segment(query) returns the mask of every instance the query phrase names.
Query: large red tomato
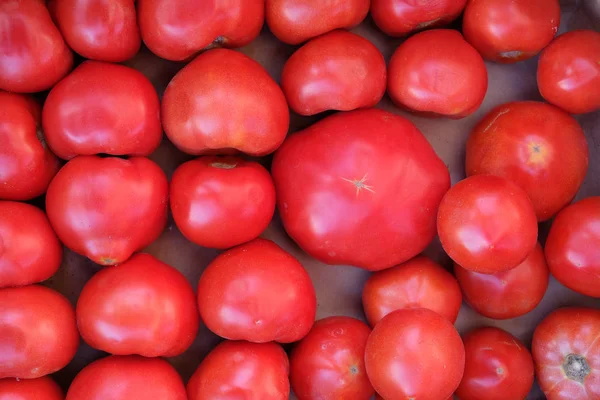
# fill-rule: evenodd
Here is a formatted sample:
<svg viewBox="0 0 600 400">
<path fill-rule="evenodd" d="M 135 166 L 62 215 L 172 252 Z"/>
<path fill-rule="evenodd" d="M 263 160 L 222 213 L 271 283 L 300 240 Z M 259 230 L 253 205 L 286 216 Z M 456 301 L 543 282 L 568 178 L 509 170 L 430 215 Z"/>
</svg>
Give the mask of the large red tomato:
<svg viewBox="0 0 600 400">
<path fill-rule="evenodd" d="M 460 288 L 455 278 L 447 271 L 439 265 L 428 258 L 423 256 L 419 256 L 409 261 L 389 269 L 375 273 L 366 281 L 362 294 L 362 300 L 365 314 L 371 326 L 375 326 L 386 315 L 398 309 L 409 308 L 426 308 L 436 312 L 454 323 L 459 313 L 462 301 L 462 296 Z"/>
<path fill-rule="evenodd" d="M 408 399 L 413 398 L 421 400 L 434 400 L 449 399 L 462 379 L 465 363 L 465 353 L 462 341 L 454 326 L 447 319 L 432 311 L 425 309 L 400 309 L 389 314 L 376 325 L 368 339 L 365 352 L 365 363 L 368 376 L 376 391 L 386 400 Z"/>
<path fill-rule="evenodd" d="M 220 344 L 205 357 L 187 384 L 188 400 L 240 399 L 265 400 L 287 400 L 290 392 L 289 373 L 289 364 L 287 356 L 283 349 L 276 343 L 252 343 L 241 341 L 225 341 Z"/>
<path fill-rule="evenodd" d="M 164 59 L 179 61 L 185 60 L 201 50 L 215 46 L 240 47 L 248 44 L 258 36 L 264 22 L 264 0 L 198 0 L 137 0 L 138 18 L 142 37 L 146 46 L 153 52 Z"/>
<path fill-rule="evenodd" d="M 175 369 L 165 360 L 158 358 L 146 358 L 138 356 L 111 356 L 95 361 L 83 368 L 74 379 L 67 393 L 66 400 L 187 400 L 185 388 L 181 378 Z"/>
<path fill-rule="evenodd" d="M 350 32 L 338 30 L 311 40 L 292 55 L 284 66 L 281 79 L 281 85 L 290 106 L 297 113 L 303 115 L 313 115 L 328 110 L 340 110 L 344 111 L 375 106 L 384 95 L 386 86 L 386 63 L 380 51 L 368 40 Z"/>
<path fill-rule="evenodd" d="M 44 105 L 42 119 L 47 142 L 55 154 L 64 159 L 70 159 L 77 155 L 91 155 L 101 153 L 113 155 L 132 155 L 145 156 L 151 154 L 160 144 L 162 137 L 162 129 L 160 121 L 160 106 L 158 96 L 151 82 L 139 72 L 126 66 L 95 61 L 87 61 L 79 66 L 51 90 Z"/>
<path fill-rule="evenodd" d="M 307 334 L 313 324 L 316 312 L 316 296 L 310 277 L 299 262 L 292 256 L 274 243 L 263 239 L 257 239 L 229 250 L 216 257 L 201 275 L 198 286 L 198 304 L 201 317 L 208 328 L 218 335 L 228 339 L 256 342 L 266 342 L 273 341 L 288 343 L 300 340 Z"/>
<path fill-rule="evenodd" d="M 366 374 L 364 362 L 364 355 L 367 340 L 371 331 L 365 323 L 353 318 L 341 317 L 329 317 L 316 322 L 307 336 L 295 346 L 290 357 L 290 377 L 292 388 L 299 400 L 336 400 L 341 399 L 370 400 L 374 394 L 374 390 Z"/>
<path fill-rule="evenodd" d="M 590 197 L 573 204 L 566 208 L 558 214 L 552 225 L 546 242 L 545 251 L 547 263 L 551 273 L 559 282 L 573 290 L 592 297 L 600 297 L 600 197 Z"/>
<path fill-rule="evenodd" d="M 47 147 L 41 128 L 41 106 L 31 98 L 26 96 L 0 91 L 0 161 L 0 199 L 17 200 L 29 200 L 45 193 L 51 180 L 61 167 L 58 159 Z"/>
<path fill-rule="evenodd" d="M 25 379 L 32 379 L 56 372 L 66 366 L 74 357 L 79 344 L 79 335 L 76 324 L 74 309 L 67 299 L 54 290 L 38 285 L 32 285 L 18 288 L 5 288 L 0 290 L 0 359 L 0 379 L 10 377 Z"/>
<path fill-rule="evenodd" d="M 206 156 L 185 163 L 175 170 L 170 185 L 170 199 L 171 209 L 176 225 L 185 237 L 200 246 L 223 249 L 241 244 L 256 238 L 268 227 L 275 210 L 275 188 L 269 172 L 260 164 L 235 157 L 222 157 Z"/>
<path fill-rule="evenodd" d="M 600 311 L 595 309 L 572 307 L 574 308 L 561 308 L 552 312 L 536 328 L 533 335 L 532 350 L 537 379 L 543 392 L 548 400 L 596 400 L 600 398 L 600 342 L 598 338 L 600 334 Z"/>
<path fill-rule="evenodd" d="M 458 31 L 446 29 L 437 29 L 416 34 L 401 44 L 390 59 L 388 74 L 388 93 L 397 106 L 419 113 L 443 116 L 456 119 L 465 117 L 476 111 L 483 102 L 488 86 L 488 76 L 484 61 L 475 49 L 465 41 Z"/>
<path fill-rule="evenodd" d="M 512 181 L 526 191 L 535 209 L 538 220 L 543 221 L 552 217 L 574 198 L 586 175 L 588 164 L 588 146 L 582 129 L 574 118 L 556 107 L 540 102 L 513 102 L 495 107 L 476 125 L 467 142 L 466 153 L 466 175 L 486 174 L 500 176 Z"/>
<path fill-rule="evenodd" d="M 49 377 L 40 377 L 42 378 L 30 379 L 16 379 L 8 378 L 0 380 L 0 400 L 64 400 L 64 396 L 62 391 L 58 385 Z"/>
<path fill-rule="evenodd" d="M 196 155 L 210 153 L 230 154 L 239 151 L 257 156 L 269 154 L 279 147 L 287 133 L 289 125 L 289 112 L 285 97 L 281 89 L 262 66 L 248 57 L 235 51 L 224 49 L 214 49 L 200 55 L 176 74 L 165 91 L 162 103 L 163 128 L 170 140 L 181 150 L 187 153 Z"/>
<path fill-rule="evenodd" d="M 534 210 L 526 193 L 515 184 L 503 178 L 489 175 L 477 175 L 465 179 L 451 188 L 441 202 L 438 215 L 438 232 L 441 243 L 445 251 L 453 260 L 464 268 L 475 272 L 491 274 L 509 270 L 521 264 L 534 249 L 537 242 L 538 226 Z"/>
<path fill-rule="evenodd" d="M 15 92 L 37 92 L 49 89 L 70 71 L 73 63 L 73 55 L 70 49 L 66 45 L 60 32 L 53 22 L 44 1 L 38 0 L 2 0 L 0 4 L 0 89 Z"/>
<path fill-rule="evenodd" d="M 46 198 L 46 210 L 50 221 L 59 238 L 67 247 L 101 265 L 112 265 L 124 262 L 135 252 L 140 250 L 151 243 L 162 233 L 167 221 L 168 199 L 168 183 L 165 175 L 158 165 L 148 159 L 140 157 L 133 157 L 128 160 L 114 157 L 104 158 L 96 156 L 79 156 L 68 162 L 59 172 L 51 183 Z"/>
<path fill-rule="evenodd" d="M 530 391 L 534 380 L 534 367 L 532 356 L 523 343 L 509 333 L 497 328 L 485 327 L 470 331 L 463 339 L 466 357 L 464 376 L 455 394 L 461 400 L 492 400 L 525 399 Z"/>
<path fill-rule="evenodd" d="M 306 129 L 289 137 L 273 159 L 272 172 L 277 192 L 278 207 L 286 231 L 310 255 L 328 264 L 348 264 L 371 270 L 381 270 L 406 261 L 423 251 L 437 233 L 435 224 L 438 205 L 450 185 L 448 170 L 426 139 L 411 122 L 404 118 L 378 109 L 370 109 L 339 113 L 328 117 Z"/>
</svg>

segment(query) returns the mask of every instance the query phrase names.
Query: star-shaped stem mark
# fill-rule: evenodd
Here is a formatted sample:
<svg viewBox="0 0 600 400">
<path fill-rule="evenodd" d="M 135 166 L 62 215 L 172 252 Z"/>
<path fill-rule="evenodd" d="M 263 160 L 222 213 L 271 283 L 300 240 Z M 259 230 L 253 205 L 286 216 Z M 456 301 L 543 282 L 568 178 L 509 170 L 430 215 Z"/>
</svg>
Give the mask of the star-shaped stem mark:
<svg viewBox="0 0 600 400">
<path fill-rule="evenodd" d="M 374 189 L 373 191 L 373 186 L 369 185 L 366 184 L 368 173 L 365 173 L 365 174 L 360 180 L 356 179 L 349 179 L 342 177 L 340 178 L 345 181 L 352 183 L 356 188 L 356 196 L 358 197 L 359 194 L 362 189 L 366 190 L 372 193 L 375 193 Z"/>
</svg>

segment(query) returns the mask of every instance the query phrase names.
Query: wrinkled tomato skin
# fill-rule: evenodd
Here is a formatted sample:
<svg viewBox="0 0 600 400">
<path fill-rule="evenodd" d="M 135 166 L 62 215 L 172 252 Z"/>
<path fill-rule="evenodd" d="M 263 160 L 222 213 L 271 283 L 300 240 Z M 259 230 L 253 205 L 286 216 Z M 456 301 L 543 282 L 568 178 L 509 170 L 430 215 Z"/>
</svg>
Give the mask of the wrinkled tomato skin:
<svg viewBox="0 0 600 400">
<path fill-rule="evenodd" d="M 256 162 L 250 162 L 238 157 L 223 157 L 205 156 L 182 164 L 175 170 L 170 185 L 170 202 L 172 214 L 178 228 L 187 239 L 203 247 L 226 249 L 249 241 L 256 238 L 268 227 L 275 210 L 275 188 L 269 172 L 261 165 Z"/>
<path fill-rule="evenodd" d="M 374 394 L 374 390 L 366 374 L 364 363 L 364 353 L 367 340 L 371 331 L 365 323 L 354 318 L 339 316 L 335 316 L 322 319 L 316 322 L 307 336 L 294 347 L 290 357 L 290 379 L 293 390 L 299 400 L 335 400 L 339 399 L 370 400 Z"/>
<path fill-rule="evenodd" d="M 426 308 L 436 312 L 446 318 L 452 323 L 456 321 L 462 302 L 462 295 L 456 279 L 447 271 L 438 264 L 423 256 L 418 256 L 405 263 L 373 274 L 364 285 L 362 296 L 363 308 L 370 325 L 374 326 L 386 315 L 398 309 L 409 308 Z"/>
<path fill-rule="evenodd" d="M 241 341 L 224 341 L 209 353 L 192 376 L 187 385 L 188 400 L 236 399 L 277 400 L 287 400 L 290 392 L 289 373 L 289 363 L 288 358 L 281 346 L 275 343 L 252 343 Z"/>
<path fill-rule="evenodd" d="M 64 400 L 64 396 L 62 391 L 58 385 L 49 377 L 40 377 L 42 378 L 20 380 L 16 379 L 8 378 L 0 380 L 0 400 Z"/>
<path fill-rule="evenodd" d="M 509 333 L 497 328 L 489 327 L 483 327 L 469 332 L 463 339 L 466 357 L 465 370 L 463 378 L 455 394 L 461 400 L 479 400 L 483 399 L 490 400 L 525 399 L 530 391 L 534 380 L 534 366 L 532 357 L 530 353 L 522 342 Z"/>
<path fill-rule="evenodd" d="M 100 265 L 114 265 L 126 261 L 133 253 L 142 249 L 157 239 L 166 225 L 168 204 L 168 184 L 166 176 L 157 164 L 147 158 L 139 157 L 124 159 L 113 157 L 103 158 L 96 156 L 79 156 L 68 162 L 59 172 L 49 187 L 46 199 L 46 211 L 52 226 L 63 244 L 75 252 L 85 256 Z"/>
<path fill-rule="evenodd" d="M 43 108 L 42 119 L 47 142 L 55 154 L 64 159 L 70 159 L 78 155 L 91 155 L 98 154 L 148 156 L 161 144 L 162 130 L 160 119 L 160 106 L 158 96 L 151 82 L 140 72 L 125 66 L 95 61 L 87 61 L 79 66 L 51 90 Z"/>
<path fill-rule="evenodd" d="M 533 335 L 532 348 L 532 353 L 535 366 L 537 381 L 548 400 L 594 400 L 600 398 L 600 341 L 597 340 L 600 335 L 600 311 L 595 309 L 577 307 L 559 308 L 549 314 L 536 328 Z"/>
<path fill-rule="evenodd" d="M 302 266 L 296 259 L 273 242 L 259 238 L 224 252 L 212 261 L 200 277 L 198 288 L 198 304 L 201 317 L 206 326 L 216 334 L 227 339 L 262 343 L 272 341 L 290 343 L 302 339 L 309 331 L 313 324 L 316 313 L 316 295 L 310 278 Z"/>
<path fill-rule="evenodd" d="M 262 156 L 270 153 L 279 147 L 285 138 L 289 127 L 289 109 L 282 90 L 261 65 L 243 54 L 228 49 L 215 49 L 206 52 L 197 57 L 176 74 L 166 89 L 162 102 L 162 121 L 165 132 L 174 145 L 186 153 L 195 155 L 208 154 L 229 154 L 240 152 L 255 156 Z"/>
<path fill-rule="evenodd" d="M 272 171 L 277 193 L 278 208 L 286 231 L 308 254 L 325 263 L 351 265 L 374 271 L 388 268 L 408 260 L 423 251 L 436 234 L 435 218 L 439 202 L 451 184 L 448 170 L 426 139 L 411 122 L 404 118 L 378 109 L 369 109 L 333 114 L 302 131 L 290 136 L 274 156 Z"/>
<path fill-rule="evenodd" d="M 38 285 L 32 285 L 16 288 L 5 288 L 0 291 L 0 347 L 0 378 L 12 378 L 29 379 L 38 378 L 55 372 L 66 366 L 74 358 L 79 342 L 79 335 L 76 324 L 74 309 L 67 299 L 54 290 Z"/>
</svg>

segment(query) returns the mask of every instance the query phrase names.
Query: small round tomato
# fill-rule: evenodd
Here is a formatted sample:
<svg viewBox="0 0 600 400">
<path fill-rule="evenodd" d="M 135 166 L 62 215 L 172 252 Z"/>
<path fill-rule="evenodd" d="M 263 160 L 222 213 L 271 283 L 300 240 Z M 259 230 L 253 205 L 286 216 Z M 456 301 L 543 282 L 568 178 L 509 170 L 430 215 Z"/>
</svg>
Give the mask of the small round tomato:
<svg viewBox="0 0 600 400">
<path fill-rule="evenodd" d="M 339 399 L 370 400 L 375 392 L 366 374 L 364 363 L 364 354 L 367 340 L 371 331 L 367 325 L 361 321 L 349 317 L 335 316 L 323 319 L 316 322 L 309 333 L 294 348 L 290 357 L 290 379 L 293 390 L 299 400 L 335 400 Z"/>
<path fill-rule="evenodd" d="M 279 147 L 287 133 L 289 125 L 289 111 L 285 97 L 281 89 L 262 66 L 248 57 L 235 51 L 224 49 L 214 49 L 200 55 L 178 72 L 168 85 L 162 101 L 163 128 L 170 140 L 181 150 L 187 153 L 196 155 L 210 153 L 230 154 L 238 151 L 257 156 L 269 154 Z"/>
<path fill-rule="evenodd" d="M 538 86 L 541 94 L 545 100 L 573 114 L 579 114 L 591 112 L 600 109 L 600 33 L 592 30 L 579 30 L 565 33 L 553 40 L 542 52 L 538 63 L 537 78 Z"/>
<path fill-rule="evenodd" d="M 189 240 L 203 247 L 226 249 L 249 241 L 258 237 L 269 225 L 275 210 L 275 188 L 269 172 L 257 162 L 252 162 L 236 157 L 222 157 L 206 156 L 184 163 L 175 170 L 170 185 L 170 203 L 174 220 L 181 233 Z"/>
<path fill-rule="evenodd" d="M 548 400 L 595 400 L 600 398 L 600 366 L 599 362 L 600 358 L 600 311 L 595 309 L 573 307 L 557 309 L 547 316 L 536 328 L 533 335 L 532 350 L 537 379 L 543 392 Z"/>
<path fill-rule="evenodd" d="M 485 327 L 470 331 L 463 339 L 466 358 L 464 376 L 455 394 L 461 400 L 492 400 L 525 399 L 530 391 L 534 380 L 534 366 L 531 354 L 522 342 L 509 333 L 497 328 Z"/>
<path fill-rule="evenodd" d="M 290 392 L 289 376 L 289 362 L 286 354 L 279 344 L 271 343 L 252 343 L 241 341 L 225 341 L 220 344 L 206 356 L 190 379 L 187 385 L 188 400 L 238 399 L 287 400 Z"/>
<path fill-rule="evenodd" d="M 11 377 L 23 379 L 31 379 L 41 377 L 55 372 L 66 366 L 74 357 L 79 344 L 79 335 L 76 324 L 74 309 L 67 299 L 54 290 L 38 285 L 31 285 L 17 288 L 5 288 L 0 290 L 0 359 L 0 379 Z"/>
<path fill-rule="evenodd" d="M 16 379 L 8 378 L 0 380 L 0 400 L 64 400 L 64 396 L 62 391 L 58 385 L 49 377 L 40 377 L 42 378 L 30 379 Z"/>
<path fill-rule="evenodd" d="M 537 241 L 538 227 L 535 213 L 527 194 L 515 184 L 503 178 L 489 175 L 476 175 L 459 182 L 449 190 L 442 200 L 438 214 L 438 233 L 443 248 L 451 258 L 465 269 L 476 272 L 490 274 L 509 270 L 520 265 L 535 248 Z"/>
<path fill-rule="evenodd" d="M 465 364 L 465 353 L 462 341 L 454 326 L 445 318 L 433 311 L 422 309 L 403 309 L 392 312 L 385 317 L 376 325 L 368 339 L 365 352 L 365 363 L 368 376 L 376 391 L 386 400 L 405 399 L 433 400 L 448 399 L 459 385 L 462 377 Z"/>
<path fill-rule="evenodd" d="M 583 130 L 574 118 L 556 107 L 544 103 L 528 101 L 529 102 L 514 102 L 498 106 L 491 111 L 476 125 L 467 142 L 466 151 L 466 171 L 468 176 L 480 174 L 501 176 L 513 182 L 526 191 L 534 207 L 538 220 L 543 221 L 551 218 L 574 198 L 585 177 L 588 166 L 588 147 Z"/>
<path fill-rule="evenodd" d="M 97 400 L 101 399 L 120 400 L 187 400 L 185 388 L 181 378 L 175 369 L 165 360 L 158 358 L 146 358 L 138 356 L 109 356 L 93 362 L 81 370 L 74 379 L 67 393 L 66 400 Z"/>
<path fill-rule="evenodd" d="M 423 256 L 419 256 L 409 261 L 389 269 L 374 273 L 366 282 L 362 294 L 362 300 L 365 314 L 371 326 L 375 326 L 386 315 L 396 310 L 406 308 L 426 308 L 436 312 L 454 323 L 459 313 L 462 301 L 462 296 L 460 288 L 455 278 L 447 271 L 439 265 L 428 258 Z"/>
<path fill-rule="evenodd" d="M 168 184 L 166 176 L 159 166 L 147 158 L 133 157 L 128 160 L 114 157 L 103 158 L 96 156 L 79 156 L 68 162 L 59 172 L 49 186 L 46 198 L 46 210 L 52 226 L 60 239 L 67 247 L 101 265 L 112 265 L 124 262 L 136 251 L 140 250 L 154 241 L 162 232 L 167 222 L 168 202 Z"/>
<path fill-rule="evenodd" d="M 478 109 L 484 100 L 488 85 L 487 69 L 482 58 L 472 46 L 466 42 L 457 30 L 439 29 L 419 33 L 409 38 L 398 47 L 389 62 L 388 77 L 388 93 L 395 104 L 399 107 L 427 115 L 442 116 L 457 119 L 470 115 Z"/>
<path fill-rule="evenodd" d="M 593 297 L 600 297 L 600 229 L 600 197 L 590 197 L 573 204 L 561 211 L 554 220 L 547 238 L 545 249 L 546 260 L 551 273 L 560 283 L 577 292 Z"/>
<path fill-rule="evenodd" d="M 496 319 L 506 319 L 515 318 L 527 314 L 539 304 L 547 290 L 549 279 L 549 272 L 541 246 L 537 244 L 535 248 L 521 264 L 510 270 L 493 274 L 484 274 L 467 270 L 455 263 L 454 269 L 455 275 L 463 292 L 465 300 L 475 311 L 486 317 Z"/>
<path fill-rule="evenodd" d="M 558 0 L 469 0 L 465 9 L 463 17 L 463 32 L 467 41 L 473 45 L 482 55 L 487 60 L 504 63 L 512 63 L 530 58 L 538 54 L 543 48 L 549 44 L 557 32 L 560 22 L 560 6 Z"/>
<path fill-rule="evenodd" d="M 219 336 L 234 340 L 246 340 L 252 342 L 264 342 L 275 341 L 283 343 L 290 343 L 302 339 L 309 331 L 313 324 L 316 313 L 316 295 L 310 278 L 300 263 L 291 255 L 272 242 L 264 239 L 256 239 L 252 241 L 229 250 L 219 255 L 210 263 L 201 276 L 198 285 L 198 304 L 201 317 L 208 328 Z"/>
</svg>

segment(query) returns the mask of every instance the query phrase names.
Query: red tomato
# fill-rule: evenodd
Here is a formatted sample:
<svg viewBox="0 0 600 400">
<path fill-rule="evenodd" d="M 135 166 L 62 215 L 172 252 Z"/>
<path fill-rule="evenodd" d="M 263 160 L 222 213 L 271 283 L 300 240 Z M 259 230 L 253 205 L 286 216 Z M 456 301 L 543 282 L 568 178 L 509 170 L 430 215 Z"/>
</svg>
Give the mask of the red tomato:
<svg viewBox="0 0 600 400">
<path fill-rule="evenodd" d="M 25 379 L 32 379 L 56 372 L 66 366 L 74 358 L 79 342 L 79 335 L 76 324 L 74 309 L 67 299 L 54 290 L 38 285 L 32 285 L 16 288 L 5 288 L 0 290 L 0 359 L 0 379 L 10 377 Z"/>
<path fill-rule="evenodd" d="M 386 64 L 382 54 L 372 43 L 358 35 L 346 31 L 338 30 L 311 40 L 292 55 L 284 66 L 281 79 L 281 85 L 290 106 L 297 113 L 303 115 L 313 115 L 328 110 L 350 110 L 375 106 L 384 95 L 386 86 Z"/>
<path fill-rule="evenodd" d="M 274 343 L 265 343 L 261 344 L 238 341 L 224 341 L 206 356 L 187 384 L 188 400 L 238 399 L 273 400 L 287 400 L 290 392 L 290 386 L 288 378 L 289 370 L 289 362 L 286 354 L 280 346 Z"/>
<path fill-rule="evenodd" d="M 239 151 L 256 156 L 266 155 L 278 148 L 285 138 L 289 125 L 289 112 L 285 97 L 281 89 L 262 66 L 243 54 L 228 49 L 215 49 L 203 53 L 177 73 L 168 86 L 164 94 L 162 105 L 163 128 L 170 140 L 181 150 L 187 153 L 196 155 L 210 153 L 230 154 Z"/>
<path fill-rule="evenodd" d="M 67 247 L 101 265 L 112 265 L 124 262 L 135 252 L 140 250 L 151 243 L 162 233 L 167 221 L 168 182 L 164 172 L 151 160 L 140 157 L 133 157 L 127 160 L 115 157 L 103 158 L 95 156 L 79 156 L 67 163 L 59 172 L 49 187 L 46 199 L 46 210 L 50 221 L 59 238 Z"/>
<path fill-rule="evenodd" d="M 468 140 L 466 150 L 466 171 L 468 176 L 482 174 L 501 176 L 515 183 L 526 191 L 534 207 L 539 221 L 545 221 L 553 216 L 573 199 L 584 179 L 588 168 L 588 146 L 582 129 L 575 119 L 554 106 L 538 102 L 513 102 L 496 107 L 483 118 L 473 130 Z"/>
<path fill-rule="evenodd" d="M 300 340 L 309 332 L 316 314 L 316 296 L 310 277 L 299 262 L 292 256 L 274 243 L 263 239 L 256 239 L 247 243 L 224 252 L 213 260 L 200 277 L 198 288 L 198 305 L 202 319 L 208 328 L 219 336 L 234 340 L 245 340 L 253 342 L 264 342 L 275 341 L 283 343 L 289 343 Z"/>
<path fill-rule="evenodd" d="M 66 41 L 71 48 L 82 56 L 89 59 L 113 62 L 121 62 L 131 58 L 140 50 L 141 40 L 137 24 L 134 0 L 50 0 L 48 6 L 55 21 Z"/>
<path fill-rule="evenodd" d="M 509 270 L 521 264 L 534 249 L 537 242 L 538 225 L 533 207 L 525 192 L 513 183 L 503 178 L 489 175 L 477 175 L 465 179 L 452 187 L 444 197 L 440 205 L 438 215 L 438 233 L 443 248 L 451 258 L 465 269 L 476 272 L 490 274 Z"/>
<path fill-rule="evenodd" d="M 54 87 L 49 94 L 43 109 L 43 126 L 49 146 L 61 158 L 70 159 L 77 155 L 91 155 L 101 153 L 113 155 L 150 155 L 159 145 L 162 138 L 162 130 L 160 120 L 160 108 L 158 96 L 150 81 L 138 71 L 125 66 L 94 61 L 87 61 L 76 68 L 73 72 Z"/>
<path fill-rule="evenodd" d="M 470 115 L 478 109 L 484 100 L 488 85 L 487 69 L 483 60 L 474 48 L 466 42 L 458 31 L 446 29 L 439 29 L 419 33 L 411 37 L 401 44 L 390 59 L 388 78 L 388 93 L 395 104 L 400 107 L 427 115 L 442 116 L 457 119 Z"/>
<path fill-rule="evenodd" d="M 381 270 L 406 261 L 423 251 L 436 234 L 435 217 L 440 200 L 450 185 L 448 170 L 431 146 L 414 125 L 405 118 L 377 109 L 369 109 L 335 114 L 288 138 L 273 159 L 272 172 L 277 192 L 278 207 L 287 233 L 310 255 L 328 264 L 348 264 L 370 270 Z"/>
<path fill-rule="evenodd" d="M 317 1 L 295 0 L 266 0 L 266 21 L 272 33 L 281 41 L 290 44 L 299 44 L 310 39 L 339 28 L 351 28 L 361 23 L 367 15 L 369 10 L 370 0 L 339 0 Z"/>
<path fill-rule="evenodd" d="M 497 328 L 489 327 L 483 327 L 470 332 L 463 338 L 465 349 L 466 358 L 464 376 L 455 394 L 461 400 L 492 400 L 525 399 L 530 391 L 534 380 L 534 368 L 532 356 L 523 343 L 509 333 Z"/>
<path fill-rule="evenodd" d="M 361 321 L 348 317 L 334 317 L 323 318 L 316 322 L 307 336 L 295 346 L 290 357 L 290 378 L 293 391 L 299 400 L 336 400 L 341 399 L 370 400 L 374 394 L 374 390 L 366 374 L 364 363 L 364 355 L 366 343 L 371 331 L 367 325 Z"/>
<path fill-rule="evenodd" d="M 1 0 L 0 5 L 0 89 L 15 92 L 24 92 L 29 93 L 43 91 L 50 88 L 69 72 L 73 64 L 73 54 L 64 41 L 58 29 L 53 22 L 44 1 L 38 0 Z"/>
<path fill-rule="evenodd" d="M 595 309 L 574 308 L 561 308 L 554 311 L 543 320 L 536 328 L 533 335 L 532 352 L 535 365 L 537 379 L 543 392 L 548 400 L 595 400 L 600 398 L 600 342 L 598 338 L 600 334 L 600 311 Z"/>
<path fill-rule="evenodd" d="M 141 34 L 145 44 L 152 52 L 165 59 L 177 61 L 185 60 L 204 49 L 216 46 L 235 47 L 241 47 L 247 45 L 259 35 L 264 22 L 264 0 L 205 0 L 201 1 L 191 0 L 179 0 L 174 2 L 170 0 L 137 0 L 138 4 L 137 8 Z"/>
<path fill-rule="evenodd" d="M 454 327 L 447 319 L 432 311 L 425 309 L 400 309 L 389 314 L 376 325 L 368 339 L 365 352 L 365 363 L 368 376 L 376 391 L 386 400 L 391 400 L 415 398 L 421 400 L 435 400 L 448 399 L 460 383 L 465 365 L 465 352 L 460 336 Z"/>
<path fill-rule="evenodd" d="M 592 30 L 580 30 L 566 33 L 557 37 L 542 51 L 539 61 L 537 75 L 538 86 L 541 94 L 545 100 L 564 109 L 570 113 L 579 114 L 591 112 L 600 109 L 600 48 L 600 33 Z"/>
<path fill-rule="evenodd" d="M 512 63 L 530 58 L 538 54 L 553 38 L 557 32 L 560 22 L 560 6 L 558 0 L 468 0 L 463 17 L 463 32 L 467 41 L 473 45 L 482 55 L 487 60 L 504 63 Z"/>
<path fill-rule="evenodd" d="M 362 300 L 365 314 L 371 326 L 375 326 L 384 316 L 396 310 L 406 308 L 426 308 L 436 312 L 454 323 L 458 315 L 462 301 L 462 296 L 460 288 L 455 278 L 447 271 L 439 265 L 428 258 L 423 256 L 419 256 L 409 261 L 389 269 L 375 273 L 366 281 L 362 294 Z"/>
<path fill-rule="evenodd" d="M 184 384 L 177 372 L 167 361 L 159 358 L 146 358 L 138 356 L 110 356 L 93 362 L 80 371 L 73 381 L 67 393 L 66 400 L 102 400 L 106 399 L 115 400 L 187 400 Z"/>
<path fill-rule="evenodd" d="M 552 225 L 546 242 L 545 253 L 549 269 L 553 276 L 564 285 L 577 292 L 594 297 L 600 297 L 600 229 L 600 197 L 590 197 L 573 204 L 566 208 L 558 214 Z"/>
<path fill-rule="evenodd" d="M 43 377 L 35 379 L 26 379 L 22 380 L 9 378 L 0 380 L 0 400 L 64 400 L 64 396 L 59 386 L 49 377 Z"/>
<path fill-rule="evenodd" d="M 520 265 L 510 270 L 493 274 L 483 274 L 467 270 L 455 263 L 454 269 L 455 274 L 464 295 L 465 300 L 475 311 L 486 317 L 496 319 L 506 319 L 515 318 L 527 314 L 539 304 L 547 290 L 549 279 L 549 272 L 541 246 L 537 244 L 534 249 Z"/>
<path fill-rule="evenodd" d="M 41 107 L 31 97 L 0 91 L 0 160 L 0 199 L 17 200 L 29 200 L 45 193 L 51 180 L 61 167 L 58 159 L 47 147 L 41 128 Z"/>
</svg>

